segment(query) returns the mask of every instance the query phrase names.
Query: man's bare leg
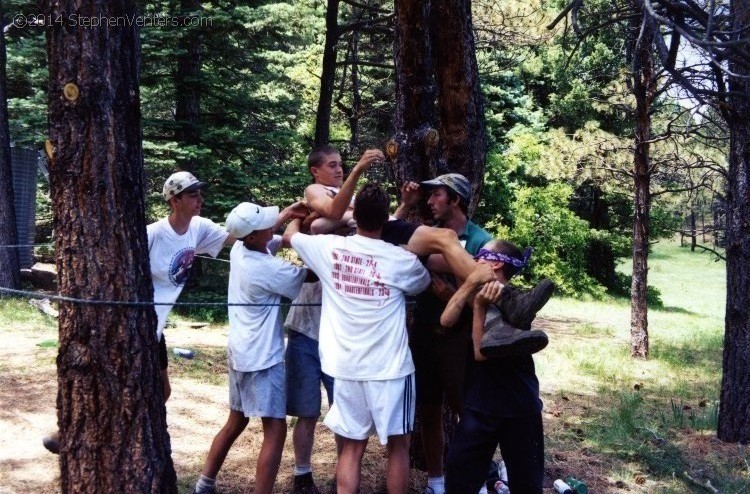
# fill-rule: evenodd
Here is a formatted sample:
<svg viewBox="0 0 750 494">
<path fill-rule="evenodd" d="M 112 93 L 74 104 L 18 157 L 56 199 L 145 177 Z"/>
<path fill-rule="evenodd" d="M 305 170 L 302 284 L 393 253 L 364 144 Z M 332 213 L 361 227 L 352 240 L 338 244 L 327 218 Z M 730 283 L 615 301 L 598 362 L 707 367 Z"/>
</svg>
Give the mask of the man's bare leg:
<svg viewBox="0 0 750 494">
<path fill-rule="evenodd" d="M 298 417 L 293 430 L 293 443 L 295 466 L 309 466 L 311 463 L 311 456 L 314 443 L 314 435 L 318 417 Z"/>
<path fill-rule="evenodd" d="M 336 470 L 337 490 L 337 494 L 357 494 L 359 489 L 361 469 L 361 461 L 367 445 L 368 440 L 355 440 L 338 436 L 341 447 L 341 451 L 339 455 Z M 407 471 L 408 469 L 408 444 L 407 446 Z"/>
<path fill-rule="evenodd" d="M 262 417 L 264 438 L 256 465 L 256 473 L 255 492 L 259 494 L 272 494 L 273 488 L 280 464 L 286 435 L 286 423 L 285 419 Z"/>
<path fill-rule="evenodd" d="M 386 472 L 386 483 L 388 494 L 406 494 L 408 490 L 409 472 L 409 456 L 410 434 L 389 436 L 387 445 L 388 457 Z"/>
<path fill-rule="evenodd" d="M 433 254 L 442 254 L 449 267 L 455 276 L 461 280 L 465 280 L 477 264 L 472 257 L 464 248 L 461 244 L 456 233 L 452 230 L 444 228 L 436 228 L 424 226 L 420 226 L 414 232 L 405 248 L 411 252 L 419 256 L 423 256 Z"/>
</svg>

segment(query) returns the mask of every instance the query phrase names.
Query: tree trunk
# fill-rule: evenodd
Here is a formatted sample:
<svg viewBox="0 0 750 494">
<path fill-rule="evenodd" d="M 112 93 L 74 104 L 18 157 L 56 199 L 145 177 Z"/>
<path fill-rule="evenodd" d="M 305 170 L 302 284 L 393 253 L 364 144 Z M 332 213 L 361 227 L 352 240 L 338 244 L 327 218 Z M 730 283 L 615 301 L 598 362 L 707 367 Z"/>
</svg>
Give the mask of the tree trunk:
<svg viewBox="0 0 750 494">
<path fill-rule="evenodd" d="M 640 29 L 635 39 L 633 61 L 633 92 L 636 102 L 635 119 L 634 166 L 633 174 L 634 182 L 633 256 L 633 264 L 631 292 L 631 356 L 645 359 L 648 355 L 647 283 L 649 236 L 650 190 L 650 109 L 656 89 L 656 83 L 652 57 L 655 26 L 652 19 L 644 13 L 643 4 L 636 0 L 636 9 L 641 15 Z"/>
<path fill-rule="evenodd" d="M 177 71 L 175 77 L 175 117 L 176 123 L 175 140 L 182 146 L 198 146 L 200 142 L 201 48 L 200 33 L 197 28 L 183 28 L 178 42 Z M 191 153 L 188 157 L 178 158 L 178 165 L 181 169 L 200 173 L 197 169 L 200 163 L 197 157 Z M 185 16 L 192 12 L 197 12 L 200 8 L 199 2 L 195 0 L 180 0 L 181 15 Z"/>
<path fill-rule="evenodd" d="M 723 372 L 717 433 L 719 438 L 724 441 L 750 443 L 750 226 L 750 141 L 750 85 L 746 79 L 750 72 L 746 64 L 730 63 L 730 71 L 741 76 L 729 78 L 730 100 L 730 111 L 727 120 L 730 130 L 730 148 L 726 206 L 726 237 L 727 293 L 723 363 Z M 750 0 L 732 0 L 731 5 L 732 32 L 736 42 L 745 33 L 750 24 Z"/>
<path fill-rule="evenodd" d="M 469 217 L 477 205 L 483 183 L 487 142 L 486 131 L 475 50 L 470 0 L 432 0 L 431 35 L 438 93 L 439 131 L 440 140 L 438 174 L 453 172 L 463 174 L 472 184 L 472 199 L 469 208 Z"/>
<path fill-rule="evenodd" d="M 435 105 L 436 91 L 431 43 L 429 29 L 429 2 L 415 2 L 407 0 L 395 0 L 395 41 L 394 48 L 396 104 L 394 118 L 395 141 L 398 145 L 398 154 L 395 160 L 395 175 L 397 185 L 407 181 L 420 181 L 434 178 L 430 168 L 430 161 L 433 154 L 436 134 L 435 128 Z"/>
<path fill-rule="evenodd" d="M 326 31 L 322 65 L 320 92 L 316 118 L 315 134 L 313 146 L 317 147 L 328 143 L 330 138 L 330 121 L 335 79 L 336 61 L 336 50 L 339 36 L 338 27 L 339 0 L 328 0 L 326 16 Z"/>
<path fill-rule="evenodd" d="M 18 250 L 14 247 L 1 247 L 5 246 L 13 246 L 18 243 L 13 190 L 7 103 L 6 84 L 6 50 L 3 29 L 5 25 L 2 1 L 0 0 L 0 287 L 19 289 L 20 285 Z"/>
<path fill-rule="evenodd" d="M 691 252 L 694 252 L 696 247 L 697 241 L 697 235 L 696 218 L 695 209 L 691 208 L 690 215 L 691 239 Z"/>
<path fill-rule="evenodd" d="M 49 105 L 50 139 L 56 150 L 50 168 L 51 194 L 56 230 L 55 248 L 59 290 L 63 296 L 87 299 L 126 301 L 153 301 L 145 225 L 143 165 L 138 82 L 140 58 L 137 24 L 120 23 L 119 27 L 72 28 L 54 23 L 46 29 L 49 68 Z M 155 335 L 156 316 L 152 307 L 92 305 L 65 302 L 60 305 L 58 369 L 61 487 L 62 493 L 177 493 L 176 480 L 170 452 Z M 135 15 L 137 2 L 125 0 L 48 0 L 41 3 L 43 13 L 53 19 L 77 16 L 118 21 Z"/>
</svg>

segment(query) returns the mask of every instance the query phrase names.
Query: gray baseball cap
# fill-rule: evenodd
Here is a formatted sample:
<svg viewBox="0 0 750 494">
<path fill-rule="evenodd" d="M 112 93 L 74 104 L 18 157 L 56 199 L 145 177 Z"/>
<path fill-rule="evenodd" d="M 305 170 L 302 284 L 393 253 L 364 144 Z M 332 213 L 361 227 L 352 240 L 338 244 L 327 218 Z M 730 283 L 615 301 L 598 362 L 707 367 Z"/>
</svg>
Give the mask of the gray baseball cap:
<svg viewBox="0 0 750 494">
<path fill-rule="evenodd" d="M 461 174 L 453 173 L 441 175 L 432 180 L 420 182 L 420 185 L 426 189 L 442 186 L 448 187 L 455 192 L 467 203 L 469 203 L 471 198 L 471 185 L 468 179 Z"/>
</svg>

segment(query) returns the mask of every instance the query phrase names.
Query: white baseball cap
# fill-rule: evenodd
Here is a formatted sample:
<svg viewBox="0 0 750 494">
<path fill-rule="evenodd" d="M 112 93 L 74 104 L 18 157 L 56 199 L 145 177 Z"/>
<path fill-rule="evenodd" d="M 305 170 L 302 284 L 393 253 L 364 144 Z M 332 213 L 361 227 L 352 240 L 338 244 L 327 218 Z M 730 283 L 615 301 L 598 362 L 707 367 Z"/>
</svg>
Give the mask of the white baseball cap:
<svg viewBox="0 0 750 494">
<path fill-rule="evenodd" d="M 226 228 L 227 232 L 236 238 L 241 239 L 255 231 L 271 228 L 277 222 L 279 215 L 279 208 L 276 206 L 264 207 L 248 202 L 242 202 L 231 211 L 226 220 Z"/>
<path fill-rule="evenodd" d="M 208 183 L 201 182 L 193 175 L 190 173 L 185 171 L 181 171 L 173 174 L 166 180 L 163 189 L 163 197 L 165 201 L 169 201 L 173 197 L 185 191 L 191 191 L 205 187 Z"/>
</svg>

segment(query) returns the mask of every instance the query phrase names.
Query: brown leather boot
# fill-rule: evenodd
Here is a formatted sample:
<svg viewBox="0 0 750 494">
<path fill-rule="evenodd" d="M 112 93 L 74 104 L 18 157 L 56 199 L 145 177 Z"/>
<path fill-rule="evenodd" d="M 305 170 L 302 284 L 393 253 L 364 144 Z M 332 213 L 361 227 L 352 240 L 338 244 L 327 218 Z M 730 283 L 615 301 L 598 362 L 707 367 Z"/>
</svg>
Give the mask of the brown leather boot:
<svg viewBox="0 0 750 494">
<path fill-rule="evenodd" d="M 487 328 L 480 345 L 480 352 L 486 357 L 492 359 L 498 359 L 523 355 L 529 355 L 537 352 L 545 348 L 548 343 L 548 337 L 543 331 L 533 330 L 523 330 L 513 327 L 499 317 L 494 319 L 491 326 Z"/>
<path fill-rule="evenodd" d="M 538 312 L 547 302 L 551 296 L 555 287 L 553 282 L 548 279 L 542 279 L 535 287 L 528 291 L 522 290 L 509 285 L 505 285 L 501 293 L 501 297 L 497 305 L 506 322 L 511 326 L 524 330 L 529 330 L 532 322 Z"/>
</svg>

